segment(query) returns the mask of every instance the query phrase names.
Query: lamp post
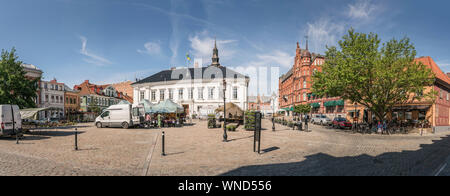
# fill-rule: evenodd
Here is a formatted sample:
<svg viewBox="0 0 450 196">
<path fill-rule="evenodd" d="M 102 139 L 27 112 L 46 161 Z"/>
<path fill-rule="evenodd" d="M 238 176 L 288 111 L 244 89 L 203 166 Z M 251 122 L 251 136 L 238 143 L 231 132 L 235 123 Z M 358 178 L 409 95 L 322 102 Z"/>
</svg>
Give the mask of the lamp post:
<svg viewBox="0 0 450 196">
<path fill-rule="evenodd" d="M 358 119 L 357 114 L 357 103 L 355 103 L 354 106 L 355 107 L 354 110 L 355 108 L 354 113 L 353 122 L 354 126 L 353 124 L 354 127 L 354 130 L 358 131 L 357 128 L 357 124 L 358 120 L 357 117 Z M 359 115 L 359 110 L 358 113 Z"/>
<path fill-rule="evenodd" d="M 227 138 L 226 123 L 226 81 L 224 77 L 223 79 L 223 87 L 224 85 L 223 91 L 224 107 L 224 125 L 223 130 L 224 128 L 223 142 L 227 142 Z"/>
<path fill-rule="evenodd" d="M 273 126 L 272 127 L 272 131 L 275 131 L 275 121 L 274 123 L 275 111 L 274 109 L 275 105 L 275 97 L 272 97 L 272 107 L 273 111 L 272 116 L 272 122 Z"/>
</svg>

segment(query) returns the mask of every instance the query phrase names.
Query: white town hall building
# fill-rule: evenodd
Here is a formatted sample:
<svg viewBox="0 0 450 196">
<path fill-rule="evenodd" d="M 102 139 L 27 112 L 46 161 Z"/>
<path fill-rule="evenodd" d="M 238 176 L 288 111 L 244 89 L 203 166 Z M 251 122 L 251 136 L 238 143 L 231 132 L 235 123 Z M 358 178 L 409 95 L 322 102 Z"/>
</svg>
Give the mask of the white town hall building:
<svg viewBox="0 0 450 196">
<path fill-rule="evenodd" d="M 248 88 L 250 78 L 225 67 L 220 65 L 219 60 L 216 42 L 213 51 L 212 64 L 206 67 L 194 68 L 175 68 L 168 70 L 164 70 L 151 76 L 136 82 L 132 84 L 134 91 L 134 103 L 138 103 L 143 100 L 147 100 L 154 104 L 164 100 L 169 99 L 184 107 L 186 114 L 190 116 L 195 115 L 200 116 L 204 116 L 215 113 L 216 109 L 223 105 L 223 80 L 225 75 L 226 86 L 225 97 L 227 103 L 234 103 L 243 110 L 247 110 L 248 102 Z"/>
</svg>

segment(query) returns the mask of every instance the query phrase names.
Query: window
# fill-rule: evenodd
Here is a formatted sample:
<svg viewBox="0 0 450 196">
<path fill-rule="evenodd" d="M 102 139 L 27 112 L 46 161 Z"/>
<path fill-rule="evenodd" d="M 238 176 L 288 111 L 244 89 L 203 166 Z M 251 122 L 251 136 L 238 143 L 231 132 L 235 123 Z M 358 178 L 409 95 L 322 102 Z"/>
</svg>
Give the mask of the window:
<svg viewBox="0 0 450 196">
<path fill-rule="evenodd" d="M 156 91 L 154 90 L 152 90 L 151 95 L 151 100 L 154 101 L 156 100 Z"/>
<path fill-rule="evenodd" d="M 307 88 L 307 83 L 305 79 L 303 82 L 303 88 Z"/>
<path fill-rule="evenodd" d="M 104 111 L 106 112 L 102 113 L 101 117 L 104 118 L 109 116 L 110 112 L 108 111 Z"/>
<path fill-rule="evenodd" d="M 45 95 L 45 102 L 49 103 L 47 102 L 49 102 L 49 96 L 47 95 Z"/>
<path fill-rule="evenodd" d="M 306 96 L 307 98 L 307 94 L 305 92 L 303 95 L 303 101 L 306 101 L 307 100 Z"/>
<path fill-rule="evenodd" d="M 169 89 L 169 99 L 172 100 L 173 100 L 173 89 Z"/>
<path fill-rule="evenodd" d="M 165 91 L 166 90 L 162 89 L 160 91 L 160 101 L 166 100 L 165 99 Z"/>
<path fill-rule="evenodd" d="M 189 99 L 193 99 L 193 88 L 190 88 L 188 93 L 188 97 Z"/>
<path fill-rule="evenodd" d="M 447 93 L 446 98 L 447 101 L 449 101 L 449 93 Z"/>
<path fill-rule="evenodd" d="M 208 88 L 208 99 L 210 100 L 214 99 L 214 87 L 210 88 Z"/>
<path fill-rule="evenodd" d="M 145 91 L 140 91 L 140 100 L 144 100 L 145 95 Z"/>
<path fill-rule="evenodd" d="M 198 99 L 203 99 L 203 92 L 204 88 L 203 87 L 199 87 L 201 88 L 198 88 Z"/>
<path fill-rule="evenodd" d="M 444 98 L 443 97 L 443 90 L 440 90 L 440 99 Z"/>
<path fill-rule="evenodd" d="M 237 87 L 233 87 L 233 99 L 236 99 L 234 100 L 238 99 L 238 88 Z"/>
<path fill-rule="evenodd" d="M 183 89 L 179 89 L 178 92 L 178 96 L 179 94 L 178 98 L 179 100 L 183 100 L 184 94 Z"/>
<path fill-rule="evenodd" d="M 48 89 L 47 83 L 44 83 L 44 89 L 48 90 L 46 89 Z"/>
<path fill-rule="evenodd" d="M 70 103 L 72 102 L 69 102 L 69 98 L 67 96 L 66 98 L 66 103 Z"/>
</svg>

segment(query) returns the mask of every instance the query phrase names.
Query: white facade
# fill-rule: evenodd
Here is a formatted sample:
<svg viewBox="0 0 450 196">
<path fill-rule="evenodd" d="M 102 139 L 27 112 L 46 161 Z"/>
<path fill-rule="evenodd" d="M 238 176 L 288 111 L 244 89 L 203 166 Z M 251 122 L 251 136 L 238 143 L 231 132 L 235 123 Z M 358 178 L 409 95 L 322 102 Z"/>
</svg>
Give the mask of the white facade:
<svg viewBox="0 0 450 196">
<path fill-rule="evenodd" d="M 65 85 L 62 83 L 57 83 L 52 81 L 48 82 L 49 81 L 41 81 L 41 107 L 48 107 L 57 108 L 56 110 L 41 112 L 39 116 L 40 116 L 40 119 L 56 118 L 60 118 L 64 117 L 64 99 Z"/>
<path fill-rule="evenodd" d="M 198 116 L 205 116 L 209 114 L 214 114 L 216 109 L 221 106 L 223 106 L 223 78 L 218 78 L 216 79 L 210 79 L 180 80 L 160 82 L 156 82 L 137 84 L 133 84 L 134 90 L 134 103 L 138 103 L 145 99 L 155 104 L 156 104 L 163 100 L 170 99 L 176 103 L 184 107 L 190 116 L 194 114 Z M 247 109 L 248 100 L 247 99 L 249 78 L 227 78 L 226 81 L 227 85 L 225 95 L 226 101 L 227 103 L 231 102 L 237 105 L 243 110 Z"/>
</svg>

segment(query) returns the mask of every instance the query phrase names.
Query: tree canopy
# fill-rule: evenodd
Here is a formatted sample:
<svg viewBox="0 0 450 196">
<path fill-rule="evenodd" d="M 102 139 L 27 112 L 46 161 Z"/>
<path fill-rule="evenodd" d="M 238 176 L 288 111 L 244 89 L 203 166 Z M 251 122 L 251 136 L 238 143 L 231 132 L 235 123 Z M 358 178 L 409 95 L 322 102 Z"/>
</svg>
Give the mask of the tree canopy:
<svg viewBox="0 0 450 196">
<path fill-rule="evenodd" d="M 6 51 L 2 50 L 1 54 L 0 69 L 0 104 L 12 104 L 17 105 L 21 108 L 32 108 L 36 107 L 35 100 L 37 96 L 38 82 L 39 78 L 32 80 L 25 77 L 25 72 L 21 66 L 22 62 L 18 60 L 20 58 L 16 54 L 15 48 L 12 48 L 11 52 Z"/>
<path fill-rule="evenodd" d="M 311 110 L 311 105 L 309 104 L 300 104 L 302 105 L 298 105 L 294 106 L 294 110 L 292 110 L 296 113 L 301 114 L 306 114 L 310 112 Z"/>
<path fill-rule="evenodd" d="M 436 93 L 433 90 L 425 91 L 424 87 L 431 86 L 434 81 L 434 75 L 431 69 L 421 63 L 415 63 L 416 50 L 407 37 L 400 40 L 394 38 L 380 46 L 380 40 L 376 34 L 372 33 L 368 34 L 358 33 L 351 29 L 347 33 L 338 43 L 340 48 L 334 47 L 328 47 L 325 55 L 326 61 L 321 67 L 321 72 L 316 73 L 313 77 L 313 92 L 321 96 L 325 95 L 332 96 L 341 97 L 354 103 L 360 104 L 366 107 L 380 119 L 384 119 L 387 113 L 392 111 L 393 107 L 398 104 L 403 104 L 417 100 L 432 100 Z"/>
</svg>

